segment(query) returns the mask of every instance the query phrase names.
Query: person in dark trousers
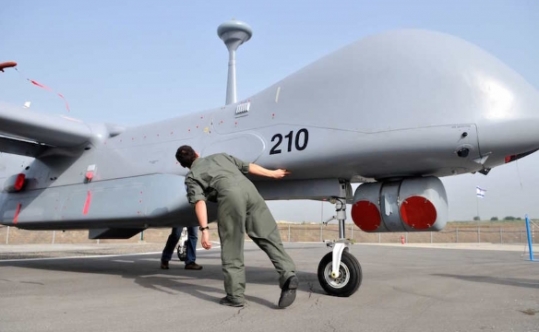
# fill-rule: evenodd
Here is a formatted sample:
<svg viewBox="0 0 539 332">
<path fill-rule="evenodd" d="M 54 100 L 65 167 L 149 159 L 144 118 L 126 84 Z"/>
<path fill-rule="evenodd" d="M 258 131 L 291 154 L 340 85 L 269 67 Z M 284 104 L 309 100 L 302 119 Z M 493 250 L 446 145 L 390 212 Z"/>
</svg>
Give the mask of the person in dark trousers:
<svg viewBox="0 0 539 332">
<path fill-rule="evenodd" d="M 264 200 L 260 195 L 254 185 L 244 174 L 250 173 L 256 175 L 279 179 L 289 173 L 285 169 L 269 170 L 255 164 L 250 164 L 224 153 L 212 155 L 202 158 L 189 146 L 184 145 L 177 150 L 176 158 L 182 166 L 190 169 L 185 179 L 189 202 L 194 205 L 196 214 L 202 234 L 201 243 L 206 250 L 211 248 L 207 215 L 206 200 L 210 197 L 216 197 L 218 206 L 217 224 L 221 247 L 222 268 L 224 275 L 224 287 L 227 295 L 220 300 L 220 304 L 235 307 L 243 307 L 245 302 L 244 293 L 246 285 L 243 248 L 245 231 L 252 240 L 267 254 L 279 275 L 279 283 L 281 290 L 278 306 L 282 308 L 288 307 L 294 302 L 299 282 L 295 272 L 295 265 L 291 258 L 284 249 L 276 223 Z"/>
<path fill-rule="evenodd" d="M 198 239 L 197 234 L 197 226 L 193 227 L 187 227 L 188 233 L 188 238 L 186 252 L 187 255 L 185 263 L 185 270 L 201 270 L 202 266 L 196 264 L 196 247 Z M 162 253 L 161 260 L 161 269 L 169 269 L 169 261 L 171 260 L 172 256 L 181 236 L 182 231 L 183 227 L 173 227 L 171 233 L 168 238 L 164 249 Z"/>
</svg>

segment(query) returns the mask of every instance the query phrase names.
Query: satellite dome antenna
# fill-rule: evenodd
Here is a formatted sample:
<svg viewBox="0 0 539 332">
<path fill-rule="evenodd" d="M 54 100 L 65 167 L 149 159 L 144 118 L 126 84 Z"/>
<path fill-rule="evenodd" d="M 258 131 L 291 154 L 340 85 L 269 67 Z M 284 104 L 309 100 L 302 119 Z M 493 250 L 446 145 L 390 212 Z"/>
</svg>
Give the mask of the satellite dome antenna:
<svg viewBox="0 0 539 332">
<path fill-rule="evenodd" d="M 252 30 L 250 26 L 243 22 L 233 19 L 218 26 L 217 33 L 219 38 L 223 40 L 229 52 L 228 74 L 226 98 L 226 104 L 237 103 L 236 84 L 235 54 L 240 45 L 249 40 L 252 35 Z"/>
</svg>

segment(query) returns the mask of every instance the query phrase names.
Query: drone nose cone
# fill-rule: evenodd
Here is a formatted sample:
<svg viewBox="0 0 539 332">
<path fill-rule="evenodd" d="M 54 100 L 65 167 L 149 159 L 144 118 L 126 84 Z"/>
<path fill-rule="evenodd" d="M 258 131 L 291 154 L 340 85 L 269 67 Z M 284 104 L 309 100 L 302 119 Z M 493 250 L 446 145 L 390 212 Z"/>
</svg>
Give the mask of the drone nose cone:
<svg viewBox="0 0 539 332">
<path fill-rule="evenodd" d="M 520 77 L 508 77 L 504 80 L 498 77 L 483 76 L 478 81 L 478 107 L 481 111 L 478 123 L 479 142 L 481 154 L 488 157 L 485 167 L 492 167 L 505 163 L 510 156 L 524 155 L 539 149 L 539 92 L 532 86 Z"/>
</svg>

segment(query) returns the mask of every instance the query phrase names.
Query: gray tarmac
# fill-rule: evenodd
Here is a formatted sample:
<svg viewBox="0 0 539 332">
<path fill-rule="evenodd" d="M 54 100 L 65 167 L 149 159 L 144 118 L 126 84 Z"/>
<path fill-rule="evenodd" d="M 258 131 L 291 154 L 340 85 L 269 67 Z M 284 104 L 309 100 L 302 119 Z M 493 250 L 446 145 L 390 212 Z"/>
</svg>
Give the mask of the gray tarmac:
<svg viewBox="0 0 539 332">
<path fill-rule="evenodd" d="M 469 248 L 458 246 L 459 250 L 410 246 L 353 245 L 350 250 L 360 261 L 363 271 L 363 281 L 359 291 L 347 299 L 325 295 L 318 283 L 316 270 L 321 257 L 329 251 L 323 244 L 286 243 L 285 247 L 296 262 L 301 283 L 295 304 L 281 311 L 276 306 L 279 295 L 276 274 L 269 260 L 253 243 L 247 242 L 245 251 L 248 305 L 242 309 L 220 306 L 217 301 L 224 296 L 219 248 L 198 251 L 198 263 L 204 266 L 203 271 L 186 271 L 180 261 L 172 261 L 170 270 L 159 270 L 159 255 L 162 245 L 128 245 L 0 246 L 0 332 L 23 331 L 235 331 L 445 331 L 539 331 L 539 262 L 529 262 L 523 254 L 523 245 L 509 249 L 486 250 L 476 245 Z"/>
</svg>

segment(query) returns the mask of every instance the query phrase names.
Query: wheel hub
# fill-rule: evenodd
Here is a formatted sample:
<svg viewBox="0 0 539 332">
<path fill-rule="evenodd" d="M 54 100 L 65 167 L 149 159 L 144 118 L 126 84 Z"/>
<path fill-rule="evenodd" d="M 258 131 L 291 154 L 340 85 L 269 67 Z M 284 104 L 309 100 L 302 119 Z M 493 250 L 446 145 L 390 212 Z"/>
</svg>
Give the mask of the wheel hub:
<svg viewBox="0 0 539 332">
<path fill-rule="evenodd" d="M 341 262 L 339 269 L 339 276 L 335 278 L 334 274 L 332 272 L 332 264 L 330 263 L 327 265 L 324 271 L 324 275 L 326 282 L 334 288 L 338 289 L 346 286 L 350 279 L 350 272 L 347 266 Z"/>
</svg>

